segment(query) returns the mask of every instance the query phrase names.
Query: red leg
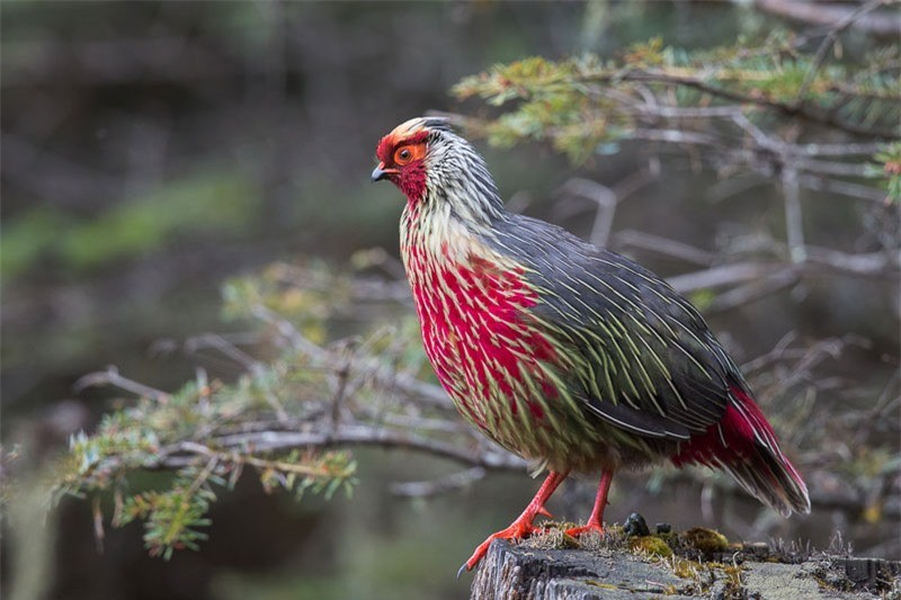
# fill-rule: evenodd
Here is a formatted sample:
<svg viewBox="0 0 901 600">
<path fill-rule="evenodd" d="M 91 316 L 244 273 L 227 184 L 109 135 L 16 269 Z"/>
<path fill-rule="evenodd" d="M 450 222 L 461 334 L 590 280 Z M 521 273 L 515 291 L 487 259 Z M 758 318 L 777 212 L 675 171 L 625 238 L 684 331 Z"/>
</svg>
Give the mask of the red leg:
<svg viewBox="0 0 901 600">
<path fill-rule="evenodd" d="M 614 474 L 612 470 L 606 470 L 602 472 L 595 503 L 588 521 L 586 525 L 567 530 L 566 533 L 572 536 L 578 536 L 589 531 L 596 531 L 602 535 L 604 534 L 603 523 L 603 516 L 606 505 L 610 485 Z"/>
<path fill-rule="evenodd" d="M 551 470 L 535 496 L 527 506 L 521 515 L 508 527 L 489 536 L 475 551 L 458 573 L 458 577 L 463 570 L 472 570 L 485 555 L 493 539 L 522 539 L 537 529 L 532 524 L 537 515 L 551 516 L 543 505 L 567 476 L 568 472 L 558 473 Z"/>
</svg>

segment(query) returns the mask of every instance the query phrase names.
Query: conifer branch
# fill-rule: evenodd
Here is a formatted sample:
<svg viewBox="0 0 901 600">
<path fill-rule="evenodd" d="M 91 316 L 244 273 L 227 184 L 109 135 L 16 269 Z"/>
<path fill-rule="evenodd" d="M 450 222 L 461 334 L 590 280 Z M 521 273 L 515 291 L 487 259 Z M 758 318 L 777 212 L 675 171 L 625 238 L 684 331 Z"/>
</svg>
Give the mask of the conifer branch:
<svg viewBox="0 0 901 600">
<path fill-rule="evenodd" d="M 880 7 L 890 4 L 892 0 L 870 0 L 849 13 L 830 28 L 823 40 L 819 46 L 810 66 L 800 87 L 795 101 L 796 105 L 801 105 L 804 101 L 818 71 L 822 66 L 827 54 L 837 41 L 839 33 L 843 31 L 865 15 Z"/>
</svg>

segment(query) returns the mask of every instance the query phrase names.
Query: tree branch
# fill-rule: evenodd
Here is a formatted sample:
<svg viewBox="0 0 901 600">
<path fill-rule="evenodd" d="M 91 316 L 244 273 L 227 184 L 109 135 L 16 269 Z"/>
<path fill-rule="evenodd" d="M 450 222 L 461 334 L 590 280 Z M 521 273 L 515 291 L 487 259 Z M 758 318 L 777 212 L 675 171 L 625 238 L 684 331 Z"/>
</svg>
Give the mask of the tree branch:
<svg viewBox="0 0 901 600">
<path fill-rule="evenodd" d="M 892 140 L 901 139 L 901 135 L 895 131 L 876 127 L 861 126 L 841 119 L 834 114 L 807 104 L 799 106 L 784 102 L 743 94 L 712 85 L 696 77 L 688 75 L 677 75 L 659 70 L 639 70 L 629 69 L 616 74 L 606 74 L 594 77 L 587 77 L 585 81 L 591 81 L 609 83 L 615 81 L 627 81 L 688 87 L 711 95 L 744 105 L 761 106 L 772 109 L 786 116 L 800 117 L 814 123 L 824 124 L 852 134 Z"/>
<path fill-rule="evenodd" d="M 755 0 L 755 5 L 760 9 L 784 17 L 810 24 L 834 27 L 836 23 L 840 23 L 851 15 L 859 11 L 862 7 L 851 9 L 841 5 L 833 5 L 823 2 L 810 2 L 795 0 Z M 876 15 L 869 15 L 864 18 L 859 14 L 847 25 L 883 37 L 897 37 L 901 31 L 901 19 L 896 15 L 883 13 Z M 893 1 L 879 3 L 888 6 Z"/>
<path fill-rule="evenodd" d="M 235 461 L 229 452 L 275 453 L 298 449 L 372 446 L 387 449 L 400 449 L 415 450 L 454 461 L 469 467 L 480 467 L 498 470 L 524 471 L 529 466 L 528 462 L 498 448 L 482 451 L 469 450 L 458 444 L 443 442 L 410 432 L 360 424 L 342 424 L 333 431 L 257 431 L 249 433 L 209 437 L 205 445 L 190 441 L 178 442 L 160 449 L 155 464 L 157 468 L 176 469 L 195 464 L 199 457 L 219 456 L 223 460 Z"/>
<path fill-rule="evenodd" d="M 836 22 L 829 30 L 817 50 L 815 55 L 796 96 L 795 105 L 800 106 L 804 101 L 817 72 L 821 67 L 829 50 L 833 47 L 840 33 L 867 14 L 875 9 L 888 4 L 890 0 L 870 0 L 849 13 L 844 17 Z M 896 29 L 896 33 L 901 34 L 901 22 Z M 821 10 L 826 7 L 820 6 L 816 7 Z"/>
</svg>

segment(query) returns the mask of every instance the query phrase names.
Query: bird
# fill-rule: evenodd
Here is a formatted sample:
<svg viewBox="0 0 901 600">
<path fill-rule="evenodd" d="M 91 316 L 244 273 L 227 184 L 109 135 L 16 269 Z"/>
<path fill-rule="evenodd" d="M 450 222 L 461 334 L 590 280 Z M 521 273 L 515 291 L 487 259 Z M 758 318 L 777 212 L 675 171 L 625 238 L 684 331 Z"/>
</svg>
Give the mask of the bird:
<svg viewBox="0 0 901 600">
<path fill-rule="evenodd" d="M 669 461 L 677 467 L 696 464 L 726 471 L 749 493 L 784 516 L 810 513 L 809 494 L 800 473 L 784 455 L 773 429 L 755 402 L 744 376 L 693 305 L 657 275 L 624 256 L 589 243 L 558 226 L 507 210 L 482 155 L 443 117 L 416 117 L 399 125 L 378 141 L 372 181 L 390 180 L 406 198 L 400 219 L 400 252 L 418 316 L 425 353 L 438 379 L 464 420 L 493 441 L 535 465 L 535 473 L 548 472 L 536 495 L 511 525 L 487 537 L 457 573 L 475 568 L 494 539 L 522 539 L 539 530 L 534 519 L 550 515 L 544 504 L 571 473 L 601 473 L 594 505 L 586 524 L 567 530 L 574 537 L 594 531 L 604 535 L 604 514 L 611 482 L 617 470 L 638 470 Z"/>
</svg>

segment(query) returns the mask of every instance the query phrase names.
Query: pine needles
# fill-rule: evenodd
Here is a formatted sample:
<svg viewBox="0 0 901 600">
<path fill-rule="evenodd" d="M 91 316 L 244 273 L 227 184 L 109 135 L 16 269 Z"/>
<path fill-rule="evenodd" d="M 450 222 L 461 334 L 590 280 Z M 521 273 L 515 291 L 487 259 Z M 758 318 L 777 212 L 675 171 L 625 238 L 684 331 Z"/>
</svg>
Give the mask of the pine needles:
<svg viewBox="0 0 901 600">
<path fill-rule="evenodd" d="M 660 38 L 634 45 L 613 61 L 589 54 L 553 62 L 539 57 L 494 66 L 484 73 L 464 78 L 452 90 L 460 101 L 476 97 L 501 110 L 490 118 L 464 120 L 471 132 L 485 136 L 494 145 L 508 147 L 528 141 L 545 141 L 577 163 L 610 151 L 611 144 L 653 140 L 699 149 L 715 164 L 738 164 L 759 172 L 793 163 L 793 157 L 814 158 L 820 145 L 835 139 L 835 133 L 858 136 L 889 143 L 901 137 L 901 94 L 899 50 L 896 44 L 876 45 L 855 60 L 840 60 L 836 45 L 829 61 L 804 37 L 779 29 L 755 44 L 739 39 L 735 45 L 691 52 L 664 46 Z M 844 160 L 804 162 L 798 175 L 821 178 L 848 175 L 865 179 L 878 174 L 863 169 L 859 161 L 872 156 L 879 148 L 867 153 L 850 153 L 854 168 Z M 793 131 L 792 124 L 806 126 L 803 134 Z"/>
</svg>

